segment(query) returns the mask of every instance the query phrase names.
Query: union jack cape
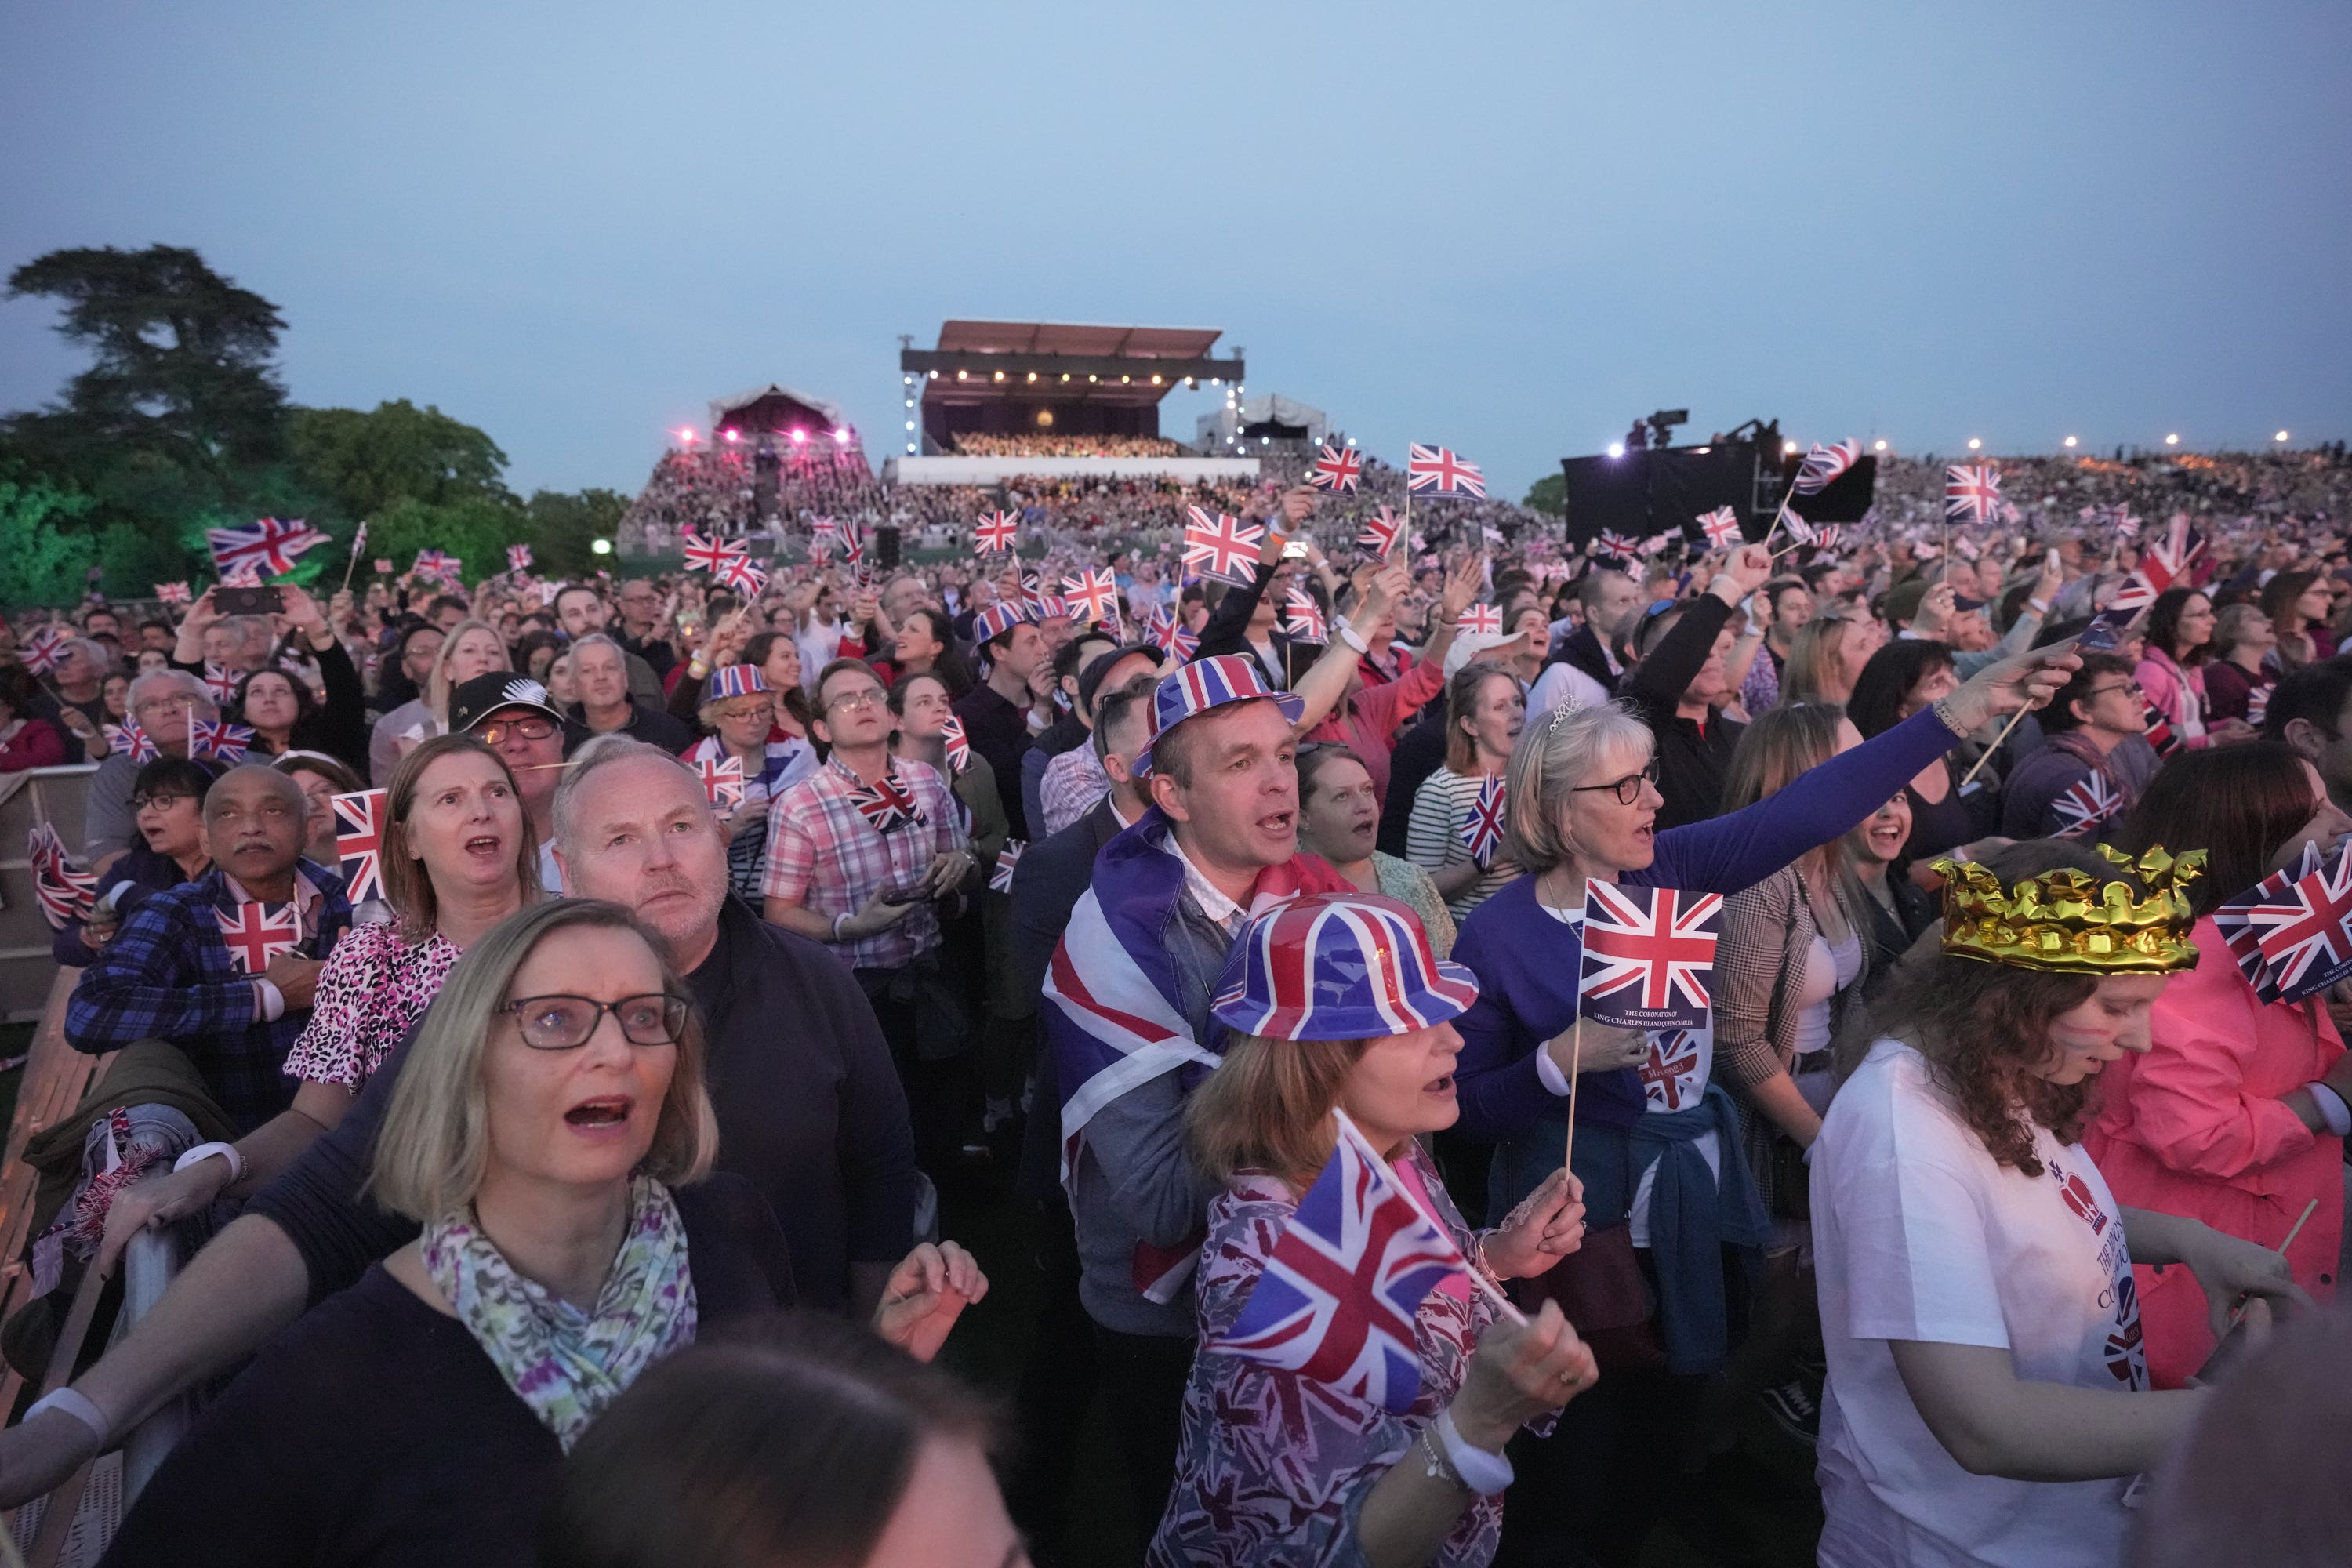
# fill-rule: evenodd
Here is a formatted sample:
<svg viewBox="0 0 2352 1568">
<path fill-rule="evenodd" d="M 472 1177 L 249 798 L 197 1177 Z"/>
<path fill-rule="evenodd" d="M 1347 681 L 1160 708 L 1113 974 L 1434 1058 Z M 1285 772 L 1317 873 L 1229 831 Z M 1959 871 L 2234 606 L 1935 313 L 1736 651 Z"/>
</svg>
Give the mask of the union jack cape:
<svg viewBox="0 0 2352 1568">
<path fill-rule="evenodd" d="M 1184 864 L 1173 847 L 1170 820 L 1155 806 L 1103 848 L 1048 966 L 1042 991 L 1053 1005 L 1044 1015 L 1060 1107 L 1063 1180 L 1069 1181 L 1083 1154 L 1086 1129 L 1096 1114 L 1118 1098 L 1170 1072 L 1179 1072 L 1187 1089 L 1218 1065 L 1225 1032 L 1203 1012 L 1198 1025 L 1185 1013 L 1176 963 L 1166 943 L 1184 887 Z M 1307 892 L 1345 892 L 1353 887 L 1316 857 L 1302 855 L 1261 871 L 1247 907 L 1254 918 Z M 1139 1243 L 1134 1266 L 1136 1288 L 1154 1301 L 1171 1302 L 1184 1289 L 1197 1258 L 1197 1247 L 1160 1248 Z"/>
</svg>

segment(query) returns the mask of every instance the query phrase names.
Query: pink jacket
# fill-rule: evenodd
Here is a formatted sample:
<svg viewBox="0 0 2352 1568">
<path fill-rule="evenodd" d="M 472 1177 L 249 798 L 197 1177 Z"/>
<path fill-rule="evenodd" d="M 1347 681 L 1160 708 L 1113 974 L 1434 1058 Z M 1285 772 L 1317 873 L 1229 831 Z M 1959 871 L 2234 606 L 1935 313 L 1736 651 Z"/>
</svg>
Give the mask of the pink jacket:
<svg viewBox="0 0 2352 1568">
<path fill-rule="evenodd" d="M 1445 679 L 1441 667 L 1426 659 L 1413 664 L 1394 681 L 1366 686 L 1308 732 L 1307 741 L 1345 744 L 1359 755 L 1370 777 L 1377 802 L 1384 805 L 1391 773 L 1391 755 L 1397 729 L 1444 689 Z"/>
<path fill-rule="evenodd" d="M 2188 746 L 2200 749 L 2211 745 L 2211 737 L 2205 733 L 2205 693 L 2202 668 L 2182 669 L 2174 660 L 2151 647 L 2138 663 L 2134 674 L 2148 704 L 2163 714 Z"/>
<path fill-rule="evenodd" d="M 2120 1204 L 2196 1218 L 2229 1234 L 2275 1248 L 2311 1199 L 2319 1203 L 2288 1255 L 2296 1281 L 2323 1301 L 2333 1295 L 2344 1219 L 2343 1140 L 2308 1130 L 2281 1097 L 2325 1074 L 2346 1048 L 2334 1024 L 2317 1004 L 2259 1004 L 2210 918 L 2193 934 L 2201 957 L 2195 970 L 2173 975 L 2153 1010 L 2151 1050 L 2107 1066 L 2097 1085 L 2098 1114 L 2084 1142 Z M 2205 1298 L 2187 1268 L 2139 1267 L 2137 1271 L 2148 1365 L 2158 1387 L 2179 1387 L 2213 1349 Z"/>
</svg>

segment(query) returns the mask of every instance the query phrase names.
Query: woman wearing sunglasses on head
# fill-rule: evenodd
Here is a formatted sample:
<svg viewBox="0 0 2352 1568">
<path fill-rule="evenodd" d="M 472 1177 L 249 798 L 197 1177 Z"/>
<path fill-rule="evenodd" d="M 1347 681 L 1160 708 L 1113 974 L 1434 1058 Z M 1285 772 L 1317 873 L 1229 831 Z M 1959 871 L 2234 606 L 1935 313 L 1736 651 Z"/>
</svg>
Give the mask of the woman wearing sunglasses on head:
<svg viewBox="0 0 2352 1568">
<path fill-rule="evenodd" d="M 423 1224 L 422 1235 L 284 1331 L 201 1417 L 137 1500 L 105 1562 L 223 1563 L 529 1564 L 562 1459 L 594 1418 L 650 1364 L 726 1319 L 787 1307 L 794 1298 L 785 1243 L 763 1201 L 738 1177 L 708 1174 L 718 1134 L 702 1079 L 699 1017 L 649 934 L 619 905 L 570 899 L 527 908 L 480 939 L 455 966 L 411 1048 L 377 1142 L 368 1193 L 378 1204 Z M 883 1335 L 926 1358 L 984 1282 L 960 1249 L 921 1248 L 898 1269 L 876 1315 Z"/>
</svg>

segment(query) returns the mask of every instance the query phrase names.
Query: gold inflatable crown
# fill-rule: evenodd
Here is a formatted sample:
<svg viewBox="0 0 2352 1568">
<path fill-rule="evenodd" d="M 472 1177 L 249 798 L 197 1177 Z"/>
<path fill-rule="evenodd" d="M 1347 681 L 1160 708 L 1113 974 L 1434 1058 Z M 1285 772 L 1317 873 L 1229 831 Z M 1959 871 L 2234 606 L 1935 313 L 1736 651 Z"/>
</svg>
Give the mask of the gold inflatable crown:
<svg viewBox="0 0 2352 1568">
<path fill-rule="evenodd" d="M 2153 847 L 2136 860 L 2100 844 L 2096 851 L 2118 868 L 2135 873 L 2148 891 L 2140 899 L 2132 885 L 2067 868 L 2018 881 L 2005 894 L 1997 878 L 1984 865 L 1940 859 L 1933 867 L 1945 879 L 1943 952 L 1966 958 L 2042 971 L 2095 974 L 2165 973 L 2193 967 L 2199 953 L 2188 938 L 2194 922 L 2187 889 L 2202 873 L 2206 854 L 2201 848 L 2176 858 Z"/>
</svg>

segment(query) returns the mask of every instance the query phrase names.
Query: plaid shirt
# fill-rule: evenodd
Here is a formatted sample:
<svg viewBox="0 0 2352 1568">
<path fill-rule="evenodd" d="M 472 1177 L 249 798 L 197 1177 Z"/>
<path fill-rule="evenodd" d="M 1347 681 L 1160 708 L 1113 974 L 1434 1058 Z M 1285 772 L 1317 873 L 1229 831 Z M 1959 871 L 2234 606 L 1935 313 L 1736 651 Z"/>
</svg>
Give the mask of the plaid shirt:
<svg viewBox="0 0 2352 1568">
<path fill-rule="evenodd" d="M 97 1055 L 145 1038 L 165 1039 L 190 1058 L 225 1116 L 243 1135 L 289 1107 L 297 1083 L 282 1076 L 281 1065 L 302 1029 L 309 1013 L 289 1009 L 275 1023 L 262 1019 L 254 978 L 238 972 L 221 934 L 215 912 L 233 911 L 241 899 L 226 873 L 216 867 L 194 880 L 152 895 L 141 903 L 83 974 L 68 1002 L 65 1033 L 72 1047 Z M 313 891 L 301 928 L 310 957 L 324 957 L 350 924 L 351 910 L 341 879 L 305 859 L 297 864 L 298 900 Z"/>
<path fill-rule="evenodd" d="M 865 785 L 837 757 L 775 798 L 771 809 L 764 896 L 800 905 L 831 921 L 858 912 L 877 891 L 919 882 L 938 854 L 965 847 L 966 836 L 956 802 L 938 772 L 922 762 L 898 757 L 889 765 L 901 783 L 912 792 L 920 818 L 885 835 L 861 815 L 850 798 Z M 939 945 L 940 930 L 928 903 L 891 929 L 835 949 L 854 968 L 898 968 Z"/>
</svg>

